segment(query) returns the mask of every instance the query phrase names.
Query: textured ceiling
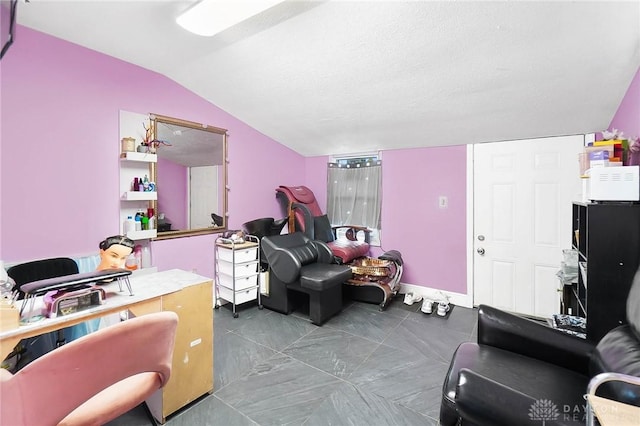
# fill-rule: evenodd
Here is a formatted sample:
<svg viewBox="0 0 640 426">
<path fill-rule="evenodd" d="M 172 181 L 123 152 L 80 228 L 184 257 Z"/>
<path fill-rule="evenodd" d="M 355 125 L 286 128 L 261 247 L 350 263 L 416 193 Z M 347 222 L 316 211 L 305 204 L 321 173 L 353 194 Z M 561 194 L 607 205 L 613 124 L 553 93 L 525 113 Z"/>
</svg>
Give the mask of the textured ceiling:
<svg viewBox="0 0 640 426">
<path fill-rule="evenodd" d="M 640 1 L 615 2 L 557 1 L 546 2 L 380 1 L 288 1 L 213 37 L 200 37 L 186 32 L 175 23 L 175 17 L 194 1 L 33 1 L 18 4 L 18 23 L 164 74 L 268 136 L 306 156 L 353 153 L 384 149 L 463 144 L 582 133 L 606 129 L 640 65 Z"/>
</svg>

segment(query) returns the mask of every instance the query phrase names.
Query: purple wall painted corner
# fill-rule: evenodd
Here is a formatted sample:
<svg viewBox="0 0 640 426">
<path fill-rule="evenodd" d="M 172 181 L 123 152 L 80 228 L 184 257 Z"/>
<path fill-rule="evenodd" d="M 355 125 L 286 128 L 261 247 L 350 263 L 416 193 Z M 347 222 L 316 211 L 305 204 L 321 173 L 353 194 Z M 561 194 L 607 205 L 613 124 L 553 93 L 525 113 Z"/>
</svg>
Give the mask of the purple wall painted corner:
<svg viewBox="0 0 640 426">
<path fill-rule="evenodd" d="M 633 138 L 640 137 L 640 67 L 634 77 L 616 113 L 609 126 L 609 130 L 615 128 L 622 131 L 626 137 Z"/>
</svg>

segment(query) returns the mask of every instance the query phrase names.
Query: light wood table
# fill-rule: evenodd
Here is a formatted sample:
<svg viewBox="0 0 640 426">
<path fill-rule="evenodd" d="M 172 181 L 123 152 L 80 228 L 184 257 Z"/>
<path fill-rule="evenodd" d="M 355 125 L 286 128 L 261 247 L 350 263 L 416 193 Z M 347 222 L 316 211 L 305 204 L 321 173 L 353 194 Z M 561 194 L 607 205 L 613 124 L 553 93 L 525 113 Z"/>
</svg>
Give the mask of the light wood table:
<svg viewBox="0 0 640 426">
<path fill-rule="evenodd" d="M 179 319 L 172 368 L 172 375 L 166 386 L 150 398 L 147 403 L 154 417 L 164 424 L 167 416 L 206 393 L 213 393 L 213 284 L 212 279 L 182 270 L 175 270 L 129 276 L 134 295 L 130 296 L 126 286 L 119 292 L 119 285 L 115 282 L 102 286 L 107 294 L 105 304 L 68 315 L 25 324 L 18 327 L 0 332 L 0 354 L 3 359 L 10 353 L 20 340 L 58 330 L 93 319 L 128 310 L 135 316 L 167 310 L 177 312 Z"/>
<path fill-rule="evenodd" d="M 601 426 L 636 426 L 640 425 L 640 407 L 638 407 L 622 403 L 590 394 L 587 397 L 589 403 L 594 412 Z"/>
</svg>

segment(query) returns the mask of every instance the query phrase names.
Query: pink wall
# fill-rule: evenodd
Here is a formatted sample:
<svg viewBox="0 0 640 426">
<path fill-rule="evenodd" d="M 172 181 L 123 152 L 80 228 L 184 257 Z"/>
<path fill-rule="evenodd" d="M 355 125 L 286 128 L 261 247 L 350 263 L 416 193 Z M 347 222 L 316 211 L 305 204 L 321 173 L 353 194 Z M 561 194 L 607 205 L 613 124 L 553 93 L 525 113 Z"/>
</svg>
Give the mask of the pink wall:
<svg viewBox="0 0 640 426">
<path fill-rule="evenodd" d="M 273 191 L 277 186 L 305 184 L 313 189 L 322 207 L 326 206 L 326 157 L 303 158 L 164 76 L 17 25 L 16 41 L 2 62 L 0 93 L 2 98 L 0 141 L 0 258 L 6 261 L 19 261 L 46 257 L 97 253 L 97 241 L 119 231 L 119 135 L 118 131 L 119 109 L 142 113 L 152 112 L 214 125 L 229 129 L 229 227 L 238 229 L 246 221 L 261 217 L 283 217 Z M 466 293 L 466 148 L 451 147 L 385 151 L 383 175 L 382 250 L 397 249 L 403 254 L 406 269 L 402 282 Z M 161 269 L 180 268 L 213 277 L 214 265 L 213 247 L 216 234 L 152 242 L 153 263 Z M 612 123 L 628 135 L 640 134 L 638 88 L 640 79 L 637 74 Z M 438 207 L 439 195 L 449 196 L 449 208 L 443 210 Z"/>
<path fill-rule="evenodd" d="M 257 217 L 276 216 L 280 214 L 274 199 L 274 188 L 283 182 L 294 181 L 305 173 L 301 156 L 279 144 L 164 76 L 133 65 L 18 25 L 15 42 L 2 61 L 1 88 L 2 99 L 1 122 L 0 204 L 2 208 L 0 251 L 3 260 L 11 262 L 56 256 L 73 256 L 97 253 L 97 243 L 106 236 L 119 233 L 119 110 L 146 113 L 152 112 L 218 126 L 229 130 L 229 225 L 238 229 L 243 222 Z M 180 268 L 212 277 L 214 270 L 213 249 L 215 234 L 153 242 L 152 247 L 153 262 L 159 269 Z M 277 167 L 265 158 L 277 159 Z"/>
<path fill-rule="evenodd" d="M 159 157 L 158 162 L 157 182 L 158 188 L 158 204 L 160 211 L 156 213 L 164 213 L 166 218 L 172 225 L 172 230 L 183 230 L 187 228 L 187 203 L 188 199 L 186 190 L 188 183 L 188 171 L 186 167 Z"/>
<path fill-rule="evenodd" d="M 640 137 L 640 68 L 639 68 L 626 93 L 618 109 L 609 126 L 609 130 L 615 128 L 622 131 L 626 137 L 633 138 Z"/>
<path fill-rule="evenodd" d="M 405 265 L 402 281 L 404 283 L 446 290 L 466 294 L 466 146 L 447 147 L 384 151 L 382 155 L 383 167 L 383 200 L 381 248 L 374 248 L 371 253 L 376 256 L 385 251 L 394 249 L 401 252 Z M 306 173 L 307 185 L 313 190 L 322 209 L 326 210 L 326 169 L 327 157 L 306 158 Z M 445 209 L 438 208 L 438 199 L 442 194 L 448 197 L 449 207 Z"/>
</svg>

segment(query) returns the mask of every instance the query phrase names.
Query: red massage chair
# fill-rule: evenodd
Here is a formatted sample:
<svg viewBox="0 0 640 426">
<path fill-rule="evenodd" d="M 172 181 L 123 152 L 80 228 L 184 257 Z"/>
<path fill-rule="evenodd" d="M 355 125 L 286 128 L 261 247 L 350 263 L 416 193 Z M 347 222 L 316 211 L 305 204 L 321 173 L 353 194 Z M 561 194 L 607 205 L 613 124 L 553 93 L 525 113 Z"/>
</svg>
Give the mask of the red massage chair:
<svg viewBox="0 0 640 426">
<path fill-rule="evenodd" d="M 308 238 L 326 242 L 339 262 L 346 264 L 359 257 L 365 256 L 369 253 L 370 230 L 362 226 L 344 225 L 332 227 L 327 216 L 323 214 L 312 191 L 305 186 L 279 186 L 276 190 L 276 197 L 282 208 L 283 212 L 289 219 L 289 232 L 292 233 L 297 231 L 305 233 Z M 345 238 L 337 239 L 337 231 L 342 228 L 346 228 Z M 365 236 L 363 242 L 357 238 L 360 233 Z"/>
</svg>

